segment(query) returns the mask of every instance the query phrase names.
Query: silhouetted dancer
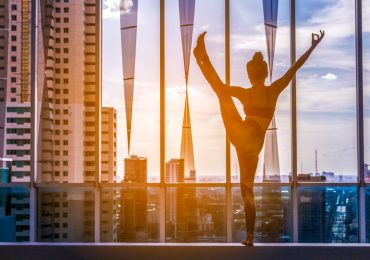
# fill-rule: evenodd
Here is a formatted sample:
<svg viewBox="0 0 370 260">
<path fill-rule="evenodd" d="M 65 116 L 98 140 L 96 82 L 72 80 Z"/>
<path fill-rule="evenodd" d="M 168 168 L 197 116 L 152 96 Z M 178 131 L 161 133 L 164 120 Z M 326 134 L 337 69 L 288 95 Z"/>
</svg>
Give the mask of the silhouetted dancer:
<svg viewBox="0 0 370 260">
<path fill-rule="evenodd" d="M 316 34 L 312 34 L 312 45 L 282 77 L 274 82 L 269 86 L 265 86 L 265 80 L 268 75 L 268 68 L 261 52 L 256 52 L 251 60 L 247 64 L 247 71 L 252 87 L 246 88 L 230 86 L 226 85 L 222 82 L 209 59 L 204 42 L 205 32 L 199 35 L 197 41 L 197 45 L 193 51 L 199 66 L 204 76 L 219 98 L 220 108 L 227 136 L 236 149 L 237 154 L 240 167 L 240 180 L 241 192 L 244 202 L 247 238 L 241 243 L 248 246 L 253 246 L 254 229 L 256 212 L 254 198 L 253 187 L 259 154 L 263 146 L 266 132 L 274 113 L 278 97 L 282 91 L 286 88 L 298 69 L 304 64 L 312 52 L 325 35 L 325 32 L 320 30 L 320 35 Z M 242 119 L 231 97 L 239 99 L 243 105 L 246 116 L 245 120 Z"/>
</svg>

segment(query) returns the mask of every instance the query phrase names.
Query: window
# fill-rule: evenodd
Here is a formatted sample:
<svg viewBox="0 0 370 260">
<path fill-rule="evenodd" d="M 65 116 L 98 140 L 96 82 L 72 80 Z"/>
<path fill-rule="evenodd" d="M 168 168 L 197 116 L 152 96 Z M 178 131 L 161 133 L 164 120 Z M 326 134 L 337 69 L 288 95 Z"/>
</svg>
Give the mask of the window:
<svg viewBox="0 0 370 260">
<path fill-rule="evenodd" d="M 55 35 L 55 56 L 48 56 L 45 63 L 39 62 L 38 66 L 52 66 L 55 57 L 55 65 L 51 68 L 39 67 L 37 80 L 44 84 L 45 102 L 39 123 L 40 142 L 46 159 L 38 161 L 38 167 L 44 171 L 43 182 L 53 185 L 36 185 L 37 211 L 33 212 L 27 206 L 32 185 L 1 184 L 0 193 L 5 199 L 2 203 L 15 203 L 4 206 L 5 211 L 0 210 L 0 218 L 15 218 L 15 241 L 29 241 L 29 228 L 33 220 L 38 241 L 89 242 L 94 241 L 96 231 L 103 242 L 159 242 L 163 229 L 165 242 L 225 242 L 228 238 L 237 243 L 245 236 L 244 203 L 240 193 L 239 182 L 240 174 L 234 149 L 226 150 L 226 135 L 220 114 L 218 100 L 201 74 L 192 54 L 190 58 L 188 94 L 196 172 L 176 178 L 164 172 L 164 183 L 160 183 L 161 164 L 181 172 L 180 152 L 185 100 L 185 86 L 182 42 L 178 20 L 178 5 L 176 1 L 166 3 L 165 87 L 160 85 L 159 40 L 143 48 L 143 43 L 159 37 L 159 9 L 144 3 L 139 11 L 149 34 L 137 30 L 137 37 L 131 147 L 139 155 L 119 164 L 124 155 L 121 149 L 105 148 L 112 144 L 126 144 L 126 135 L 124 118 L 125 112 L 122 73 L 119 41 L 112 44 L 110 36 L 121 40 L 121 30 L 111 27 L 111 22 L 120 23 L 119 16 L 103 22 L 102 48 L 103 57 L 96 57 L 97 52 L 88 50 L 82 67 L 68 65 L 76 65 L 74 45 L 77 40 L 69 29 L 69 18 L 57 13 L 69 12 L 67 1 L 54 0 L 56 32 L 42 39 L 43 31 L 39 31 L 40 39 L 52 42 Z M 306 33 L 323 25 L 328 26 L 328 36 L 296 76 L 296 97 L 288 87 L 282 95 L 275 114 L 280 179 L 265 178 L 265 150 L 261 153 L 254 192 L 257 210 L 256 225 L 256 242 L 302 242 L 357 243 L 365 220 L 367 239 L 370 243 L 370 189 L 368 183 L 357 182 L 357 158 L 356 104 L 356 43 L 354 2 L 350 0 L 331 1 L 323 0 L 296 0 L 296 40 L 290 41 L 289 1 L 279 1 L 278 27 L 276 37 L 273 79 L 279 78 L 290 65 L 290 49 L 296 47 L 297 58 L 306 50 L 311 35 Z M 267 60 L 262 1 L 230 0 L 230 53 L 226 49 L 224 0 L 209 1 L 197 1 L 191 50 L 196 42 L 197 33 L 207 28 L 206 44 L 213 63 L 223 82 L 228 74 L 231 85 L 251 86 L 245 74 L 245 65 L 256 50 L 261 50 Z M 7 88 L 6 81 L 0 80 L 2 91 L 8 93 L 7 120 L 5 144 L 17 149 L 5 149 L 5 154 L 13 159 L 12 178 L 18 181 L 29 175 L 30 112 L 19 109 L 29 104 L 20 100 L 26 78 L 22 66 L 16 64 L 14 74 L 8 75 L 12 83 Z M 99 60 L 104 60 L 102 80 L 109 83 L 103 86 L 104 103 L 117 107 L 119 111 L 109 126 L 104 119 L 101 133 L 96 132 L 93 117 L 97 118 L 95 90 L 98 86 L 95 70 Z M 365 143 L 369 140 L 369 58 L 369 19 L 364 19 L 363 36 L 364 82 Z M 101 47 L 94 42 L 95 5 L 85 4 L 85 33 L 78 45 L 88 49 Z M 10 33 L 10 61 L 20 63 L 20 37 L 14 39 Z M 101 138 L 101 177 L 96 171 L 96 136 Z M 136 174 L 130 173 L 128 165 L 136 160 L 146 170 Z M 293 126 L 290 115 L 297 112 L 297 129 Z M 365 181 L 370 181 L 370 171 L 365 164 Z M 20 12 L 10 12 L 17 15 L 15 24 L 21 24 Z M 165 124 L 165 135 L 160 137 L 160 124 Z M 365 16 L 370 0 L 363 0 Z M 367 143 L 365 147 L 365 163 L 370 150 Z M 225 54 L 230 54 L 230 65 L 226 65 Z M 68 74 L 83 75 L 79 78 L 71 77 L 71 86 Z M 165 112 L 161 115 L 160 103 L 165 104 Z M 340 15 L 334 10 L 345 10 L 346 15 Z M 101 178 L 101 184 L 95 185 L 95 177 Z M 181 186 L 170 182 L 191 182 Z M 113 113 L 103 113 L 101 117 L 111 117 Z M 297 145 L 297 152 L 293 155 L 291 147 Z M 297 222 L 293 223 L 292 215 L 297 213 Z M 1 172 L 1 182 L 8 181 Z M 291 165 L 295 163 L 297 171 L 293 172 Z M 297 143 L 290 137 L 296 133 Z M 65 185 L 70 182 L 85 184 Z M 206 10 L 209 15 L 199 15 Z M 341 28 L 341 33 L 331 28 Z M 12 63 L 7 70 L 13 71 Z M 244 110 L 237 102 L 238 109 Z M 37 46 L 40 51 L 45 46 Z M 113 131 L 112 126 L 120 127 Z"/>
</svg>

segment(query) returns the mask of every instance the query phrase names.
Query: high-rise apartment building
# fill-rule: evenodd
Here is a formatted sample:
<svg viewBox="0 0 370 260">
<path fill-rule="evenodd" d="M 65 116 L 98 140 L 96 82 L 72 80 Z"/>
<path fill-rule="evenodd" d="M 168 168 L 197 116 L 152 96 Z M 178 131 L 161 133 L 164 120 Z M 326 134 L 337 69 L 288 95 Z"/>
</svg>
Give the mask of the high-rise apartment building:
<svg viewBox="0 0 370 260">
<path fill-rule="evenodd" d="M 100 127 L 101 111 L 100 52 L 100 25 L 100 0 L 71 1 L 57 0 L 39 1 L 38 40 L 38 113 L 40 120 L 38 127 L 38 163 L 38 170 L 37 181 L 41 182 L 76 183 L 93 182 L 99 180 L 101 156 L 101 131 Z M 39 204 L 39 228 L 38 239 L 42 241 L 94 241 L 94 194 L 88 190 L 46 190 L 40 191 Z"/>
<path fill-rule="evenodd" d="M 31 62 L 31 0 L 9 0 L 0 2 L 0 143 L 1 183 L 16 182 L 30 182 L 30 171 L 31 113 L 30 92 L 31 80 L 30 76 Z M 16 241 L 20 242 L 29 240 L 29 194 L 27 188 L 2 188 L 0 191 L 0 228 L 2 235 L 0 235 L 0 240 L 5 241 Z"/>
<path fill-rule="evenodd" d="M 101 182 L 108 183 L 112 183 L 116 182 L 116 168 L 117 146 L 117 128 L 116 109 L 109 107 L 103 107 L 102 110 L 101 145 Z M 117 242 L 117 233 L 119 218 L 119 191 L 112 189 L 102 190 L 101 197 L 101 240 L 105 242 Z"/>
<path fill-rule="evenodd" d="M 39 97 L 41 121 L 40 125 L 42 146 L 40 162 L 40 168 L 46 168 L 38 179 L 43 182 L 66 182 L 73 183 L 92 182 L 98 179 L 98 175 L 100 164 L 100 86 L 100 2 L 96 0 L 78 1 L 55 1 L 41 1 L 40 6 L 41 17 L 40 21 L 42 37 L 39 37 L 44 49 L 44 63 L 39 62 L 45 71 L 43 82 L 39 82 L 39 88 L 44 95 Z M 45 122 L 52 122 L 52 127 L 45 128 Z M 49 92 L 50 88 L 53 92 L 51 97 Z M 53 131 L 47 135 L 47 131 Z M 43 164 L 52 166 L 47 167 Z"/>
<path fill-rule="evenodd" d="M 31 122 L 30 99 L 30 89 L 31 81 L 30 77 L 31 61 L 30 44 L 31 40 L 31 0 L 12 0 L 8 1 L 2 1 L 0 5 L 0 139 L 0 158 L 12 158 L 13 162 L 11 182 L 30 182 L 30 132 Z"/>
<path fill-rule="evenodd" d="M 102 117 L 101 142 L 101 182 L 106 182 L 111 183 L 116 181 L 117 165 L 116 161 L 117 153 L 117 113 L 115 109 L 111 107 L 102 107 Z"/>
</svg>

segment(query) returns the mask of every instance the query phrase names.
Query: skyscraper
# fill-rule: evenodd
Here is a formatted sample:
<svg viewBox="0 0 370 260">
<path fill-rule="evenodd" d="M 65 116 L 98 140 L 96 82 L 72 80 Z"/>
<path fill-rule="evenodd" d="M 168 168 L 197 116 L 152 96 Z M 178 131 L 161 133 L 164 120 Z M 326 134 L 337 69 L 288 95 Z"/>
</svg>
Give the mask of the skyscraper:
<svg viewBox="0 0 370 260">
<path fill-rule="evenodd" d="M 99 149 L 100 145 L 100 87 L 100 23 L 96 14 L 99 10 L 99 1 L 95 0 L 82 1 L 41 1 L 40 9 L 41 15 L 41 38 L 44 49 L 51 49 L 55 51 L 44 52 L 44 65 L 40 69 L 44 68 L 46 76 L 40 84 L 38 89 L 43 89 L 43 97 L 39 97 L 41 103 L 41 124 L 47 120 L 52 121 L 52 127 L 49 127 L 49 131 L 53 131 L 49 137 L 54 143 L 49 142 L 49 148 L 44 144 L 40 160 L 40 164 L 50 164 L 53 160 L 53 168 L 42 172 L 39 181 L 46 182 L 61 182 L 78 183 L 95 181 L 95 176 L 99 169 L 100 157 Z M 54 93 L 53 99 L 49 100 L 49 105 L 45 100 L 51 87 Z M 45 151 L 54 151 L 53 157 L 47 156 Z"/>
<path fill-rule="evenodd" d="M 0 5 L 0 62 L 0 158 L 8 157 L 13 159 L 13 167 L 12 171 L 11 182 L 30 182 L 30 137 L 31 117 L 30 88 L 31 82 L 30 77 L 31 61 L 31 55 L 30 51 L 31 47 L 31 0 L 15 0 L 13 1 L 3 1 Z"/>
<path fill-rule="evenodd" d="M 171 188 L 167 190 L 166 197 L 166 237 L 167 241 L 175 241 L 179 239 L 183 239 L 184 234 L 185 230 L 184 215 L 184 194 L 182 186 L 177 188 Z M 166 163 L 165 170 L 165 179 L 166 183 L 182 183 L 184 180 L 184 159 L 172 159 Z"/>
<path fill-rule="evenodd" d="M 0 140 L 1 182 L 5 183 L 12 182 L 30 182 L 30 147 L 31 137 L 30 133 L 31 125 L 30 92 L 31 80 L 30 76 L 31 62 L 31 9 L 32 5 L 30 0 L 15 0 L 11 1 L 1 1 L 0 6 Z M 20 242 L 29 240 L 29 226 L 27 223 L 30 214 L 29 205 L 29 194 L 27 188 L 2 188 L 0 191 L 0 227 L 1 231 L 0 240 L 5 241 L 16 241 Z"/>
<path fill-rule="evenodd" d="M 63 182 L 74 183 L 93 182 L 98 179 L 100 170 L 101 147 L 100 128 L 101 109 L 100 54 L 100 15 L 100 0 L 72 1 L 63 1 L 47 0 L 39 2 L 38 51 L 38 113 L 40 120 L 38 140 L 39 144 L 38 173 L 37 182 Z M 40 193 L 39 210 L 39 241 L 94 241 L 94 198 L 92 192 L 72 189 L 67 192 L 63 190 L 44 190 Z"/>
<path fill-rule="evenodd" d="M 101 147 L 101 182 L 110 183 L 116 182 L 116 172 L 117 142 L 117 128 L 116 109 L 109 107 L 102 107 L 102 117 L 101 138 L 102 142 Z M 119 217 L 118 218 L 119 210 L 119 191 L 112 189 L 103 189 L 101 193 L 101 230 L 102 228 L 101 236 L 101 240 L 105 242 L 117 242 L 117 232 Z"/>
<path fill-rule="evenodd" d="M 147 238 L 147 192 L 146 188 L 130 188 L 121 190 L 121 205 L 120 224 L 119 241 L 145 241 Z M 147 183 L 147 159 L 143 157 L 139 157 L 133 154 L 130 158 L 126 158 L 124 162 L 124 172 L 125 170 L 124 182 L 135 183 Z"/>
<path fill-rule="evenodd" d="M 112 183 L 116 181 L 117 166 L 116 162 L 117 152 L 117 113 L 115 109 L 111 107 L 102 107 L 102 121 L 101 138 L 102 142 L 101 149 L 101 182 L 105 182 Z"/>
<path fill-rule="evenodd" d="M 184 160 L 184 167 L 185 179 L 190 182 L 194 182 L 196 178 L 196 174 L 194 160 L 193 144 L 192 135 L 191 125 L 190 114 L 188 99 L 188 94 L 186 89 L 185 107 L 184 110 L 184 115 L 182 129 L 181 150 L 180 154 L 180 158 Z"/>
</svg>

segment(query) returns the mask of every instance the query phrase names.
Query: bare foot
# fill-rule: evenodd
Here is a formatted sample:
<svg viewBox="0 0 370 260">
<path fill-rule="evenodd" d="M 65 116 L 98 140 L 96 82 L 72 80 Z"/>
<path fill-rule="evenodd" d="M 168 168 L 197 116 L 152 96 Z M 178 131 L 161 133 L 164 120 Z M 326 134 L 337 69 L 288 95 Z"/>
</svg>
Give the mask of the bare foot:
<svg viewBox="0 0 370 260">
<path fill-rule="evenodd" d="M 243 245 L 248 246 L 253 246 L 253 234 L 247 234 L 247 238 L 241 242 Z"/>
</svg>

